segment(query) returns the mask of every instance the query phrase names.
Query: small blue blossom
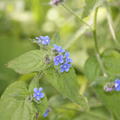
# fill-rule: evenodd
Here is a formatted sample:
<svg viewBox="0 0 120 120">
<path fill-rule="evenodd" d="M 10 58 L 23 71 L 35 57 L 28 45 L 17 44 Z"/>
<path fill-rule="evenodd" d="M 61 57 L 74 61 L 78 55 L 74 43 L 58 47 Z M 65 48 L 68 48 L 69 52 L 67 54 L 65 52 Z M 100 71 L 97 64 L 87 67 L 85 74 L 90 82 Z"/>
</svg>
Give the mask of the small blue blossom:
<svg viewBox="0 0 120 120">
<path fill-rule="evenodd" d="M 65 52 L 64 57 L 65 55 L 65 62 L 68 63 L 72 63 L 72 59 L 68 56 L 70 56 L 70 53 L 69 52 Z"/>
<path fill-rule="evenodd" d="M 67 59 L 66 57 L 66 63 L 72 63 L 72 59 L 68 57 Z"/>
<path fill-rule="evenodd" d="M 34 92 L 33 97 L 38 101 L 40 101 L 42 97 L 43 99 L 45 95 L 44 94 L 43 92 L 42 94 L 43 88 L 34 88 Z"/>
<path fill-rule="evenodd" d="M 71 66 L 71 64 L 65 63 L 66 64 L 62 64 L 60 67 L 60 72 L 68 72 Z"/>
<path fill-rule="evenodd" d="M 69 57 L 70 55 L 70 53 L 69 52 L 65 52 L 64 56 L 65 54 L 65 57 Z"/>
<path fill-rule="evenodd" d="M 50 43 L 50 38 L 47 36 L 42 36 L 34 38 L 36 39 L 38 44 L 47 45 Z"/>
<path fill-rule="evenodd" d="M 54 65 L 58 65 L 64 62 L 63 58 L 65 57 L 62 55 L 57 55 L 59 56 L 55 56 L 54 61 Z"/>
<path fill-rule="evenodd" d="M 59 53 L 61 53 L 65 52 L 64 48 L 63 50 L 61 46 L 58 46 L 54 44 L 54 46 L 53 50 L 55 50 Z"/>
<path fill-rule="evenodd" d="M 116 91 L 120 91 L 120 79 L 116 79 L 114 82 L 114 90 Z"/>
<path fill-rule="evenodd" d="M 51 111 L 48 109 L 47 109 L 45 113 L 42 115 L 45 117 L 47 117 L 49 112 Z"/>
</svg>

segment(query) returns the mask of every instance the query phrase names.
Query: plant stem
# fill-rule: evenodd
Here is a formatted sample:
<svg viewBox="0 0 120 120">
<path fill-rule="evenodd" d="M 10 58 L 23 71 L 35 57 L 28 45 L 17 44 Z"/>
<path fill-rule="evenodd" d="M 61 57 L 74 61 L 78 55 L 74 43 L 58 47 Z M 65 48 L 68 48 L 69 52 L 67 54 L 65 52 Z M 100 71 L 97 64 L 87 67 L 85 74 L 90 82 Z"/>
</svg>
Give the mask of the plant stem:
<svg viewBox="0 0 120 120">
<path fill-rule="evenodd" d="M 84 23 L 84 24 L 92 30 L 94 40 L 95 46 L 95 51 L 97 60 L 99 64 L 101 70 L 104 76 L 108 76 L 107 75 L 105 68 L 101 59 L 98 45 L 97 36 L 96 28 L 97 24 L 97 20 L 98 6 L 95 10 L 94 19 L 94 23 L 93 28 L 90 26 L 92 25 L 90 25 L 83 20 L 82 19 L 80 16 L 75 13 L 72 9 L 68 7 L 63 3 L 61 3 L 62 7 L 63 7 L 69 12 L 80 20 L 80 22 Z"/>
<path fill-rule="evenodd" d="M 93 31 L 93 35 L 95 46 L 95 51 L 97 60 L 99 64 L 101 70 L 103 74 L 103 76 L 107 76 L 107 74 L 105 68 L 103 64 L 103 61 L 101 59 L 98 45 L 97 34 L 97 16 L 99 7 L 98 6 L 95 10 L 94 17 L 94 23 L 92 33 Z"/>
<path fill-rule="evenodd" d="M 61 3 L 62 7 L 64 8 L 73 15 L 81 21 L 79 22 L 82 22 L 83 23 L 91 29 L 91 26 L 83 20 L 82 19 L 80 16 L 75 13 L 72 9 L 68 7 L 63 3 Z"/>
</svg>

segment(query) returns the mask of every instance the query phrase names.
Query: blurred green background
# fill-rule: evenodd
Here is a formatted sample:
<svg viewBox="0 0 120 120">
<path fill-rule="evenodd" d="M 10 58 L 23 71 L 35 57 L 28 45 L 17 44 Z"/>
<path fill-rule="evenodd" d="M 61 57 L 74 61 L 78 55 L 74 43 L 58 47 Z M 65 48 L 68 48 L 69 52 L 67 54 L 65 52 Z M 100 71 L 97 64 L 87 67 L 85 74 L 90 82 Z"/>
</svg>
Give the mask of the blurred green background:
<svg viewBox="0 0 120 120">
<path fill-rule="evenodd" d="M 71 52 L 71 56 L 73 60 L 73 64 L 76 70 L 81 87 L 80 92 L 88 97 L 91 107 L 91 112 L 77 112 L 72 109 L 70 110 L 65 109 L 54 111 L 55 113 L 51 115 L 50 120 L 99 120 L 112 120 L 110 114 L 102 104 L 97 98 L 93 90 L 89 87 L 86 88 L 88 82 L 87 81 L 84 75 L 84 64 L 88 57 L 94 54 L 94 43 L 92 34 L 90 30 L 83 24 L 79 22 L 79 20 L 69 13 L 61 6 L 49 6 L 49 0 L 0 0 L 0 94 L 2 94 L 6 87 L 11 83 L 17 79 L 19 79 L 20 75 L 11 70 L 6 67 L 7 63 L 12 59 L 22 54 L 23 53 L 32 49 L 37 49 L 35 48 L 39 47 L 32 43 L 32 39 L 36 36 L 43 35 L 48 35 L 51 37 L 51 41 L 54 41 L 54 35 L 59 33 L 61 40 L 59 42 L 63 47 L 67 49 Z M 114 42 L 113 36 L 112 36 L 110 31 L 108 22 L 113 21 L 113 25 L 116 35 L 116 39 L 120 42 L 120 0 L 107 0 L 107 7 L 102 5 L 99 9 L 98 15 L 97 34 L 98 38 L 99 48 L 101 52 L 107 48 L 115 47 Z M 69 6 L 79 15 L 90 24 L 92 23 L 94 8 L 95 4 L 88 5 L 86 4 L 88 0 L 66 0 L 65 3 Z M 92 0 L 91 1 L 92 4 Z"/>
</svg>

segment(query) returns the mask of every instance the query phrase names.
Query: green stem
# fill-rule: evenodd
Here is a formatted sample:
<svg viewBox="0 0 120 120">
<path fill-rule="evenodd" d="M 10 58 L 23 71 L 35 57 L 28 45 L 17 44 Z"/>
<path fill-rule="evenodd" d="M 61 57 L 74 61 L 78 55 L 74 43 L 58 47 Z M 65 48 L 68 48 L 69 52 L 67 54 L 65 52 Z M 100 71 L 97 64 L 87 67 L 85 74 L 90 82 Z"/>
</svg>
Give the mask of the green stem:
<svg viewBox="0 0 120 120">
<path fill-rule="evenodd" d="M 95 9 L 94 22 L 93 30 L 91 26 L 92 25 L 90 25 L 84 21 L 83 21 L 81 17 L 75 13 L 72 9 L 68 7 L 63 3 L 61 3 L 62 7 L 63 7 L 69 12 L 74 15 L 74 16 L 80 20 L 80 22 L 82 22 L 83 23 L 91 29 L 93 34 L 95 46 L 95 51 L 97 60 L 100 66 L 100 68 L 104 76 L 107 76 L 107 74 L 102 61 L 100 55 L 98 44 L 97 37 L 96 27 L 97 25 L 97 19 L 98 7 Z"/>
<path fill-rule="evenodd" d="M 98 45 L 97 34 L 97 16 L 99 7 L 98 6 L 95 10 L 94 19 L 94 23 L 92 33 L 93 31 L 93 35 L 95 46 L 95 51 L 97 60 L 99 64 L 101 70 L 104 76 L 108 76 L 107 75 L 105 68 L 103 64 L 103 61 L 101 59 Z"/>
<path fill-rule="evenodd" d="M 91 26 L 89 24 L 82 20 L 82 18 L 74 12 L 71 8 L 67 7 L 64 3 L 61 3 L 62 7 L 64 8 L 73 15 L 81 21 L 79 22 L 81 22 L 87 26 L 91 29 Z"/>
<path fill-rule="evenodd" d="M 95 51 L 100 57 L 99 47 L 98 47 L 97 34 L 97 29 L 96 31 L 97 27 L 97 19 L 98 7 L 95 9 L 94 18 L 94 23 L 92 33 L 93 31 L 93 35 L 95 46 Z"/>
</svg>

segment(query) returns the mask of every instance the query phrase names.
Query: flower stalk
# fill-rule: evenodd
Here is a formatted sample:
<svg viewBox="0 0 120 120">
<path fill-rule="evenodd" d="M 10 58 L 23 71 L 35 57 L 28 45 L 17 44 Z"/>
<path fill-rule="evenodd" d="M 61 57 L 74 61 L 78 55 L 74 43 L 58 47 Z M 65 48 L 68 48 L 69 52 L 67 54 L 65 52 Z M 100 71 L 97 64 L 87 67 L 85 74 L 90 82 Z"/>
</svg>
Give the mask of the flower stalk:
<svg viewBox="0 0 120 120">
<path fill-rule="evenodd" d="M 108 76 L 106 71 L 102 60 L 101 59 L 100 53 L 98 45 L 97 34 L 97 16 L 99 7 L 98 6 L 95 10 L 94 17 L 93 29 L 92 30 L 94 40 L 95 46 L 95 51 L 97 60 L 99 64 L 101 70 L 103 74 L 103 76 L 107 77 Z"/>
</svg>

